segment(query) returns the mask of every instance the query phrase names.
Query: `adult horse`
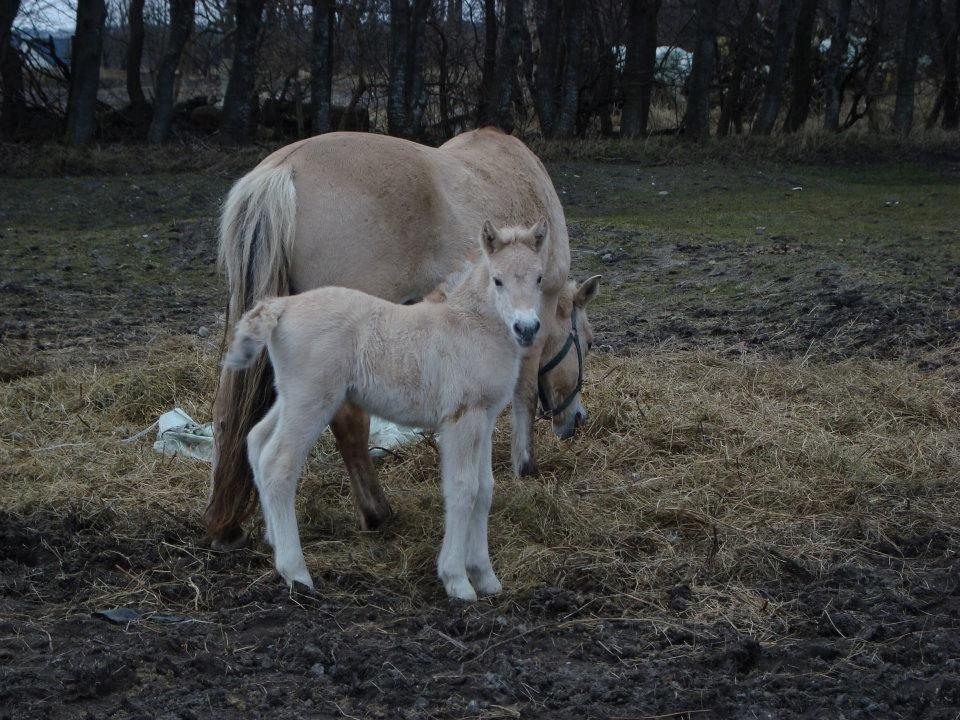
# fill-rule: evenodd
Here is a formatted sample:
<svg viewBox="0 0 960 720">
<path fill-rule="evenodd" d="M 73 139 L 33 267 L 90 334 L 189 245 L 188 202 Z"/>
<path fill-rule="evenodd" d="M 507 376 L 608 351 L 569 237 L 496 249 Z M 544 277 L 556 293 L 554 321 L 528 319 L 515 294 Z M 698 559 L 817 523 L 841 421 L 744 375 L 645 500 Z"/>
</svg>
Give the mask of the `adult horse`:
<svg viewBox="0 0 960 720">
<path fill-rule="evenodd" d="M 221 221 L 219 254 L 228 279 L 227 335 L 241 315 L 265 297 L 293 294 L 328 285 L 350 287 L 398 303 L 417 302 L 466 261 L 476 247 L 476 232 L 486 219 L 503 226 L 528 224 L 543 216 L 551 234 L 543 275 L 542 331 L 523 364 L 512 402 L 512 463 L 516 474 L 536 473 L 531 441 L 538 396 L 538 368 L 562 351 L 565 374 L 554 370 L 540 378 L 546 400 L 554 409 L 554 430 L 567 436 L 585 415 L 579 400 L 579 367 L 572 383 L 559 382 L 578 359 L 570 350 L 571 320 L 557 316 L 557 300 L 567 281 L 570 261 L 567 230 L 560 200 L 542 163 L 523 143 L 492 128 L 463 133 L 436 149 L 393 137 L 359 133 L 331 133 L 298 142 L 274 152 L 234 185 L 225 204 Z M 210 536 L 225 546 L 241 538 L 241 524 L 257 505 L 245 447 L 246 435 L 274 401 L 271 369 L 263 356 L 250 369 L 222 374 L 214 404 L 215 446 L 210 499 L 204 517 Z M 346 465 L 362 529 L 378 527 L 392 512 L 378 481 L 368 452 L 369 418 L 357 407 L 347 402 L 329 423 Z"/>
</svg>

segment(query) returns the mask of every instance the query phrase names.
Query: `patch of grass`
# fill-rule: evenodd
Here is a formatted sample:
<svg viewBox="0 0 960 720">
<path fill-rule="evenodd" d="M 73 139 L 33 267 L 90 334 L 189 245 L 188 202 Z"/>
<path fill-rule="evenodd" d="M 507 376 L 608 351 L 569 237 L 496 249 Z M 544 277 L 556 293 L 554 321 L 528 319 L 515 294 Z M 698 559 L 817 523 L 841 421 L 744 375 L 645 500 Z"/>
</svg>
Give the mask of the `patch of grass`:
<svg viewBox="0 0 960 720">
<path fill-rule="evenodd" d="M 543 476 L 517 480 L 510 473 L 508 423 L 501 423 L 495 437 L 494 463 L 497 486 L 491 524 L 492 557 L 507 589 L 501 603 L 543 586 L 558 586 L 591 598 L 595 612 L 635 617 L 664 607 L 666 588 L 684 582 L 696 590 L 689 617 L 706 622 L 723 620 L 763 638 L 786 632 L 792 609 L 761 594 L 789 567 L 814 576 L 833 563 L 856 563 L 866 554 L 932 530 L 958 536 L 960 385 L 941 374 L 924 375 L 902 364 L 854 360 L 836 363 L 768 361 L 753 355 L 725 356 L 703 351 L 675 352 L 661 350 L 620 357 L 599 354 L 590 360 L 585 393 L 592 420 L 572 442 L 557 441 L 542 423 L 535 439 Z M 111 514 L 111 532 L 140 535 L 150 526 L 178 524 L 198 540 L 209 469 L 205 464 L 155 455 L 149 438 L 129 445 L 121 442 L 176 404 L 205 419 L 215 380 L 215 349 L 193 337 L 163 337 L 140 359 L 109 370 L 89 366 L 10 381 L 0 387 L 0 507 L 12 513 L 64 512 L 81 505 L 87 515 Z M 327 432 L 310 461 L 297 501 L 308 564 L 325 593 L 325 577 L 358 576 L 366 587 L 394 594 L 411 607 L 436 599 L 441 591 L 433 571 L 443 528 L 436 450 L 429 442 L 406 448 L 380 466 L 381 478 L 398 516 L 384 533 L 358 533 L 344 471 Z M 181 568 L 149 565 L 167 561 L 130 558 L 129 587 L 102 588 L 100 592 L 150 606 L 166 606 L 142 577 L 180 578 Z M 189 550 L 191 557 L 223 572 L 248 574 L 250 584 L 276 583 L 265 548 L 255 555 L 243 550 L 244 561 L 228 568 L 200 546 Z M 189 596 L 201 608 L 216 605 L 210 597 Z"/>
</svg>

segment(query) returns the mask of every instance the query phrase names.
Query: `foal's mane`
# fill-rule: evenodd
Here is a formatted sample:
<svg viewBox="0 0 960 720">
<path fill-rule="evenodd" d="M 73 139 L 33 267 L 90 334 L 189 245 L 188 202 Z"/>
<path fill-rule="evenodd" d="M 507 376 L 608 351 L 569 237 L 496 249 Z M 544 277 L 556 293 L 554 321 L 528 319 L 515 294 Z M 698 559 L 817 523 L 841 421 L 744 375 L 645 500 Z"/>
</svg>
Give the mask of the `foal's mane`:
<svg viewBox="0 0 960 720">
<path fill-rule="evenodd" d="M 423 299 L 424 302 L 436 303 L 444 303 L 448 298 L 471 274 L 476 266 L 479 259 L 479 252 L 473 250 L 463 262 L 460 267 L 449 274 L 428 294 Z"/>
</svg>

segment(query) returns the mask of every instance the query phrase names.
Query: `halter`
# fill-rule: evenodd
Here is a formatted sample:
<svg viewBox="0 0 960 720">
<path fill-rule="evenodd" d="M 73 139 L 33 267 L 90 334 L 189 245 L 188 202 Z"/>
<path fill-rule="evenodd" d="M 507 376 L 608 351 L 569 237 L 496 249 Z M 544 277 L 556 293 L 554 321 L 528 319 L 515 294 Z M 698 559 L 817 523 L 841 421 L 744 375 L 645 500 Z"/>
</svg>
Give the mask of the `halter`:
<svg viewBox="0 0 960 720">
<path fill-rule="evenodd" d="M 552 418 L 566 410 L 576 397 L 582 388 L 583 376 L 583 360 L 582 351 L 577 331 L 576 320 L 576 308 L 574 307 L 571 314 L 571 330 L 565 343 L 552 359 L 538 370 L 538 392 L 540 403 L 543 409 L 542 416 L 546 418 Z M 543 377 L 560 363 L 570 351 L 571 346 L 576 349 L 578 364 L 578 377 L 576 386 L 563 402 L 556 407 L 551 408 L 549 400 L 543 384 Z"/>
</svg>

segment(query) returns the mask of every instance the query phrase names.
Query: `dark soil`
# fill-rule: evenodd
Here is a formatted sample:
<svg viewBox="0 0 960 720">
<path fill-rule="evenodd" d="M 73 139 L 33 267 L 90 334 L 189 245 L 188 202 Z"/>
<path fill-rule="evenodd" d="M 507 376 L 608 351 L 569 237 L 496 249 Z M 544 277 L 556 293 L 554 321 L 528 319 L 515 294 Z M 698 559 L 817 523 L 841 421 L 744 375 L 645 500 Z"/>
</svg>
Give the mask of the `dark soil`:
<svg viewBox="0 0 960 720">
<path fill-rule="evenodd" d="M 779 639 L 763 642 L 722 625 L 703 626 L 685 618 L 694 593 L 685 584 L 664 590 L 667 612 L 643 620 L 598 616 L 594 597 L 546 587 L 509 605 L 452 606 L 438 596 L 413 610 L 370 577 L 325 577 L 316 595 L 290 594 L 273 580 L 250 581 L 250 553 L 218 554 L 197 546 L 190 529 L 172 530 L 169 518 L 158 518 L 129 534 L 107 513 L 91 516 L 0 517 L 0 718 L 438 717 L 649 718 L 955 718 L 960 710 L 960 578 L 956 539 L 938 534 L 896 540 L 815 574 L 793 563 L 779 583 L 758 588 L 766 598 L 791 602 L 790 622 Z M 128 612 L 112 619 L 99 614 L 119 605 Z"/>
<path fill-rule="evenodd" d="M 624 619 L 601 598 L 549 587 L 498 605 L 451 606 L 432 584 L 416 608 L 407 595 L 365 575 L 320 577 L 317 595 L 289 594 L 273 576 L 260 577 L 269 562 L 252 550 L 217 554 L 200 545 L 199 524 L 153 514 L 137 519 L 46 511 L 26 518 L 0 512 L 0 718 L 369 718 L 541 717 L 546 718 L 952 718 L 960 717 L 960 538 L 943 534 L 899 538 L 815 570 L 784 558 L 780 579 L 755 583 L 751 590 L 788 610 L 775 633 L 758 630 L 758 637 L 695 621 L 696 592 L 685 584 L 662 588 L 663 601 L 646 619 Z M 927 369 L 958 363 L 960 272 L 955 176 L 924 235 L 900 240 L 904 228 L 928 211 L 909 208 L 899 175 L 890 181 L 904 205 L 886 207 L 887 185 L 866 188 L 818 173 L 802 180 L 765 178 L 760 201 L 772 216 L 792 218 L 796 226 L 758 236 L 750 187 L 729 226 L 699 221 L 703 232 L 683 229 L 683 220 L 700 211 L 700 193 L 719 204 L 735 202 L 747 172 L 658 168 L 654 180 L 671 195 L 650 188 L 649 167 L 570 164 L 551 168 L 570 216 L 575 274 L 605 273 L 604 290 L 591 310 L 599 343 L 618 349 L 664 343 L 833 358 L 862 356 L 903 359 Z M 213 262 L 216 205 L 230 178 L 195 175 L 5 181 L 0 203 L 0 383 L 63 363 L 120 363 L 160 332 L 205 332 L 216 343 L 223 293 Z M 858 191 L 869 208 L 842 246 L 826 246 L 812 225 L 821 206 L 790 215 L 790 186 L 803 184 L 809 197 L 822 184 L 820 203 Z M 111 620 L 97 612 L 125 609 Z"/>
</svg>

